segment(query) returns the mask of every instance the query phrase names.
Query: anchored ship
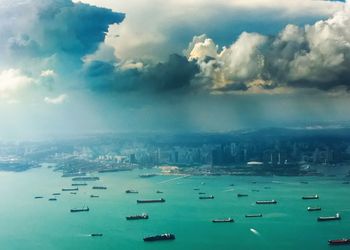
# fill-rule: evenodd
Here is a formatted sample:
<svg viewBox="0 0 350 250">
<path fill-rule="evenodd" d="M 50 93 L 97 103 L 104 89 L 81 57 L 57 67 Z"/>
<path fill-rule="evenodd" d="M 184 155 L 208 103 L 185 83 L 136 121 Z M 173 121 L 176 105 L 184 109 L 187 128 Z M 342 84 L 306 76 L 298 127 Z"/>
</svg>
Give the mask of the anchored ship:
<svg viewBox="0 0 350 250">
<path fill-rule="evenodd" d="M 93 233 L 89 235 L 92 237 L 101 237 L 104 235 L 101 233 Z"/>
<path fill-rule="evenodd" d="M 136 220 L 147 219 L 149 218 L 148 214 L 144 213 L 140 214 L 142 215 L 137 215 L 127 216 L 126 219 L 129 220 Z"/>
<path fill-rule="evenodd" d="M 125 193 L 132 194 L 136 194 L 139 192 L 135 190 L 126 190 Z"/>
<path fill-rule="evenodd" d="M 258 217 L 262 217 L 262 214 L 248 214 L 244 216 L 247 218 L 251 218 Z"/>
<path fill-rule="evenodd" d="M 141 200 L 137 200 L 137 203 L 161 203 L 165 202 L 165 199 L 161 198 L 159 199 L 151 199 Z"/>
<path fill-rule="evenodd" d="M 249 195 L 247 194 L 239 194 L 241 193 L 237 194 L 237 197 L 247 197 Z"/>
<path fill-rule="evenodd" d="M 72 178 L 72 181 L 95 181 L 100 179 L 99 177 L 83 176 L 81 177 L 76 177 Z"/>
<path fill-rule="evenodd" d="M 319 197 L 316 193 L 316 195 L 307 196 L 303 196 L 302 199 L 306 200 L 307 199 L 319 199 Z"/>
<path fill-rule="evenodd" d="M 256 204 L 277 204 L 277 201 L 275 200 L 264 200 L 260 201 L 256 201 Z"/>
<path fill-rule="evenodd" d="M 307 211 L 311 211 L 309 212 L 314 211 L 321 211 L 321 207 L 307 207 Z"/>
<path fill-rule="evenodd" d="M 199 199 L 214 199 L 214 196 L 212 195 L 208 196 L 200 196 Z"/>
<path fill-rule="evenodd" d="M 162 234 L 153 236 L 145 237 L 143 240 L 146 242 L 158 241 L 167 240 L 173 240 L 175 239 L 175 235 L 174 234 L 166 233 L 164 234 Z"/>
<path fill-rule="evenodd" d="M 62 191 L 78 191 L 79 190 L 77 186 L 76 188 L 62 188 Z"/>
<path fill-rule="evenodd" d="M 348 238 L 341 238 L 343 239 L 338 239 L 330 240 L 327 242 L 331 245 L 341 245 L 350 244 L 350 239 Z"/>
<path fill-rule="evenodd" d="M 235 221 L 231 218 L 226 218 L 224 219 L 213 219 L 212 222 L 215 223 L 222 223 L 229 222 L 233 222 Z"/>
<path fill-rule="evenodd" d="M 335 213 L 337 214 L 334 216 L 319 217 L 318 216 L 317 221 L 329 221 L 336 220 L 340 220 L 341 218 L 339 213 Z"/>
<path fill-rule="evenodd" d="M 107 189 L 107 187 L 101 186 L 93 186 L 92 189 L 105 190 Z"/>
<path fill-rule="evenodd" d="M 79 208 L 74 208 L 69 211 L 73 213 L 74 212 L 88 212 L 89 211 L 89 207 L 85 206 L 87 207 Z"/>
</svg>

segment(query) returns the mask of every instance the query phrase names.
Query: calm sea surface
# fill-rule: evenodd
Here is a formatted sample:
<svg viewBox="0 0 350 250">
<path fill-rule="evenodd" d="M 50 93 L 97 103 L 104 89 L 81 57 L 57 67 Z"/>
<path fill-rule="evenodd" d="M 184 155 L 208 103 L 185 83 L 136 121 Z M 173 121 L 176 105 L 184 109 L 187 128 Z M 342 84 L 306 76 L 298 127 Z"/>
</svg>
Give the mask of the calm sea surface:
<svg viewBox="0 0 350 250">
<path fill-rule="evenodd" d="M 0 172 L 0 248 L 6 250 L 18 249 L 22 250 L 91 249 L 202 249 L 240 249 L 244 250 L 255 249 L 319 249 L 330 249 L 326 240 L 346 237 L 350 237 L 350 185 L 342 184 L 342 179 L 322 177 L 234 177 L 228 176 L 206 177 L 194 177 L 158 176 L 150 178 L 141 178 L 137 175 L 150 171 L 137 170 L 126 172 L 98 174 L 100 181 L 90 182 L 88 186 L 80 187 L 76 195 L 60 190 L 71 186 L 71 178 L 60 178 L 61 174 L 46 168 L 39 168 L 20 173 Z M 143 237 L 167 232 L 176 234 L 176 240 L 172 241 L 147 243 L 143 242 Z M 317 222 L 317 216 L 333 216 L 338 211 L 342 217 L 341 221 Z M 163 198 L 167 199 L 165 203 L 151 204 L 136 204 L 137 199 Z M 143 212 L 149 213 L 149 220 L 127 221 L 124 216 L 139 214 Z M 70 213 L 70 209 L 89 205 L 90 213 Z M 235 223 L 212 223 L 211 219 L 233 217 Z M 254 201 L 275 199 L 279 202 L 275 205 L 256 205 Z M 216 197 L 212 200 L 198 200 L 198 192 L 205 192 Z M 53 192 L 62 192 L 55 203 L 47 201 Z M 302 200 L 301 196 L 319 194 L 320 200 Z M 323 211 L 315 212 L 306 212 L 307 206 L 321 206 Z M 263 218 L 244 218 L 246 213 L 263 213 Z M 93 185 L 107 186 L 108 190 L 92 190 Z M 126 194 L 125 189 L 136 189 L 140 194 Z M 88 237 L 92 233 L 103 233 L 103 237 Z M 247 193 L 248 197 L 237 198 L 237 193 Z M 99 198 L 90 198 L 91 194 L 99 195 Z M 34 199 L 34 196 L 44 196 L 44 199 Z M 348 246 L 341 246 L 336 249 L 348 249 Z M 156 194 L 157 190 L 163 191 L 163 194 Z M 307 180 L 308 184 L 303 184 L 299 182 Z M 192 190 L 199 187 L 200 191 Z"/>
</svg>

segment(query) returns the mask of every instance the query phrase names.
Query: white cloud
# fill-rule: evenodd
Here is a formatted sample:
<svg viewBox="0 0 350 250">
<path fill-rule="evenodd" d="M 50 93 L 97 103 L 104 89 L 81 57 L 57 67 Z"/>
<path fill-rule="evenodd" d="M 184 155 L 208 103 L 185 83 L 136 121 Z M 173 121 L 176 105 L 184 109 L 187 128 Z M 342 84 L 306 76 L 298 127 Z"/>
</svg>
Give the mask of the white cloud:
<svg viewBox="0 0 350 250">
<path fill-rule="evenodd" d="M 50 69 L 45 70 L 41 71 L 40 76 L 45 78 L 48 77 L 55 77 L 56 75 L 55 71 Z"/>
<path fill-rule="evenodd" d="M 293 25 L 288 25 L 275 37 L 269 37 L 254 33 L 243 32 L 240 36 L 231 46 L 219 49 L 213 40 L 204 35 L 194 37 L 187 50 L 184 51 L 189 60 L 196 60 L 201 70 L 200 76 L 212 89 L 226 91 L 248 90 L 257 93 L 259 88 L 269 91 L 277 87 L 305 87 L 322 89 L 326 90 L 335 89 L 341 86 L 350 88 L 350 8 L 344 8 L 329 19 L 319 21 L 314 24 L 301 27 Z"/>
<path fill-rule="evenodd" d="M 44 98 L 44 102 L 46 102 L 48 104 L 53 104 L 55 105 L 64 103 L 68 98 L 68 95 L 66 94 L 62 94 L 56 97 L 46 97 Z"/>
<path fill-rule="evenodd" d="M 20 70 L 11 68 L 6 70 L 0 71 L 0 98 L 9 98 L 30 85 L 34 82 L 32 78 L 23 74 L 22 74 Z"/>
<path fill-rule="evenodd" d="M 302 18 L 304 19 L 319 17 L 328 17 L 343 8 L 344 4 L 336 1 L 310 0 L 217 0 L 214 1 L 210 0 L 132 0 L 116 1 L 104 0 L 81 0 L 84 2 L 99 6 L 106 7 L 126 13 L 126 19 L 119 25 L 113 25 L 110 29 L 106 38 L 106 44 L 113 46 L 116 50 L 116 56 L 124 60 L 130 59 L 147 58 L 165 59 L 168 55 L 169 51 L 174 52 L 180 52 L 183 40 L 189 37 L 186 33 L 197 33 L 220 32 L 228 29 L 233 30 L 242 23 L 255 21 L 259 23 L 261 19 L 270 20 L 275 23 L 286 20 Z M 177 36 L 183 37 L 182 42 Z"/>
</svg>

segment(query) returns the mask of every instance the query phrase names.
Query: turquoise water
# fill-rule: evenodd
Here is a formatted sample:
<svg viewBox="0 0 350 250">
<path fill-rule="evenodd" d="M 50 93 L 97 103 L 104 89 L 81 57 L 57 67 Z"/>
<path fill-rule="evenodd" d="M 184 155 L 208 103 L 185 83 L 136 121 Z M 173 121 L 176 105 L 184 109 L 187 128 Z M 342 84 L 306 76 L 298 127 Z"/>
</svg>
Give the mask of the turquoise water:
<svg viewBox="0 0 350 250">
<path fill-rule="evenodd" d="M 151 178 L 139 178 L 138 175 L 147 171 L 137 170 L 126 172 L 99 174 L 101 180 L 80 188 L 76 196 L 60 190 L 71 186 L 71 178 L 61 178 L 60 173 L 56 173 L 46 168 L 39 168 L 20 173 L 0 172 L 0 192 L 1 196 L 0 215 L 0 249 L 43 249 L 47 250 L 60 249 L 197 249 L 309 249 L 330 249 L 326 240 L 345 237 L 350 237 L 350 185 L 344 185 L 340 179 L 320 177 L 297 178 L 293 177 L 235 177 L 229 176 L 180 178 L 172 176 L 159 176 Z M 142 237 L 167 232 L 176 234 L 176 241 L 145 243 Z M 339 211 L 342 217 L 341 221 L 316 222 L 318 216 L 333 215 Z M 166 198 L 166 203 L 152 204 L 137 204 L 136 199 L 158 198 Z M 149 220 L 126 221 L 125 216 L 139 214 L 146 211 L 150 216 Z M 86 205 L 91 208 L 89 213 L 70 213 L 69 209 Z M 235 223 L 211 223 L 212 218 L 234 217 Z M 212 200 L 198 200 L 198 192 L 193 188 L 200 188 L 200 191 L 216 197 Z M 255 200 L 277 199 L 278 205 L 256 205 Z M 319 200 L 301 200 L 302 195 L 317 194 L 321 195 Z M 47 201 L 55 191 L 62 193 L 57 202 Z M 323 207 L 321 212 L 306 212 L 309 205 Z M 263 213 L 263 218 L 244 218 L 247 213 Z M 92 190 L 91 185 L 106 185 L 108 190 Z M 125 194 L 125 189 L 137 189 L 140 194 Z M 103 237 L 92 238 L 87 235 L 98 232 L 103 233 Z M 248 197 L 236 198 L 237 193 L 248 193 Z M 43 195 L 46 198 L 36 200 L 32 197 Z M 90 194 L 100 195 L 100 198 L 89 198 Z M 156 194 L 156 190 L 162 190 L 164 194 Z M 308 181 L 310 184 L 301 184 L 300 181 Z M 336 249 L 345 249 L 349 246 L 341 246 Z M 256 188 L 261 192 L 251 192 Z"/>
</svg>

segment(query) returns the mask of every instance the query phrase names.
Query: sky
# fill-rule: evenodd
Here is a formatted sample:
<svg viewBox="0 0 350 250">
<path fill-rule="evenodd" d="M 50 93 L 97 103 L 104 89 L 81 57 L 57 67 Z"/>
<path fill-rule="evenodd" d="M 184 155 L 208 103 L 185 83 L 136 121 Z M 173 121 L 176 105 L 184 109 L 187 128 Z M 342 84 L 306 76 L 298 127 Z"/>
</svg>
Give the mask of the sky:
<svg viewBox="0 0 350 250">
<path fill-rule="evenodd" d="M 235 130 L 268 127 L 288 127 L 347 121 L 350 114 L 349 104 L 350 70 L 350 2 L 318 0 L 149 0 L 82 0 L 0 0 L 0 139 L 25 139 L 109 132 L 226 132 Z"/>
</svg>

